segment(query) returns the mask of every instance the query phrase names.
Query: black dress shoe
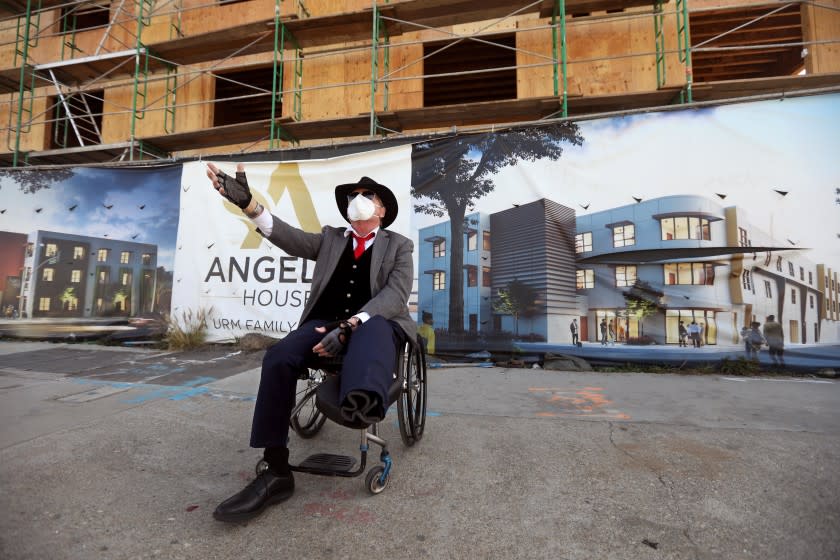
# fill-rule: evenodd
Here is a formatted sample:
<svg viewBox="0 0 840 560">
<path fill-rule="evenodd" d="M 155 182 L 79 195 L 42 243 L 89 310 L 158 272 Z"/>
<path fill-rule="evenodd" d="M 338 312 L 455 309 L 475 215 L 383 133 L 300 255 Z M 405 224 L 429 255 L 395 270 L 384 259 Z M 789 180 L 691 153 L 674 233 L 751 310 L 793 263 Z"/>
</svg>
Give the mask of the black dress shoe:
<svg viewBox="0 0 840 560">
<path fill-rule="evenodd" d="M 379 398 L 376 394 L 367 391 L 358 390 L 348 392 L 341 406 L 341 415 L 344 420 L 351 423 L 361 422 L 367 424 L 375 424 L 382 420 L 384 413 L 383 407 Z"/>
<path fill-rule="evenodd" d="M 253 518 L 260 514 L 266 507 L 287 500 L 294 493 L 294 479 L 291 471 L 286 475 L 278 475 L 268 468 L 259 475 L 241 491 L 224 501 L 215 509 L 213 516 L 217 521 L 232 522 L 242 522 Z"/>
</svg>

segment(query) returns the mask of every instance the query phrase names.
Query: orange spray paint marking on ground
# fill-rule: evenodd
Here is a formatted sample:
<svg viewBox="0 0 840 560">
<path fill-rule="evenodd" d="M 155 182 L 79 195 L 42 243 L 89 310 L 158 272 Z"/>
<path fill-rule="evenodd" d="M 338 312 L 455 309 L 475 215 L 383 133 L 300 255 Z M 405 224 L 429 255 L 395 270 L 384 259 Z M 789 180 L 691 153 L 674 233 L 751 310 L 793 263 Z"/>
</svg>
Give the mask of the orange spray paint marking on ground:
<svg viewBox="0 0 840 560">
<path fill-rule="evenodd" d="M 603 394 L 604 388 L 600 387 L 585 387 L 581 389 L 571 390 L 560 388 L 551 388 L 535 387 L 528 389 L 530 393 L 558 411 L 541 411 L 535 414 L 539 417 L 581 416 L 590 418 L 597 417 L 626 420 L 630 419 L 629 415 L 607 407 L 613 403 Z"/>
</svg>

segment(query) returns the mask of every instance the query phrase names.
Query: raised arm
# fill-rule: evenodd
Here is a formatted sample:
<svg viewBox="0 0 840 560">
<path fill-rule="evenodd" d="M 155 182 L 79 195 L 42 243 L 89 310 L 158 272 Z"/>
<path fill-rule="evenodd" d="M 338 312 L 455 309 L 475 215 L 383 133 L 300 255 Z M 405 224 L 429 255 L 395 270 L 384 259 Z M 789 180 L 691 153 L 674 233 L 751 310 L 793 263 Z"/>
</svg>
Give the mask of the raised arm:
<svg viewBox="0 0 840 560">
<path fill-rule="evenodd" d="M 269 213 L 265 209 L 251 194 L 243 164 L 237 164 L 235 177 L 231 177 L 212 163 L 208 163 L 206 173 L 212 184 L 219 194 L 241 209 L 246 216 L 252 220 L 260 227 L 259 231 L 272 243 L 291 255 L 315 261 L 319 252 L 322 240 L 322 234 L 305 232 L 290 225 Z"/>
<path fill-rule="evenodd" d="M 256 218 L 264 211 L 264 207 L 258 202 L 254 198 L 251 194 L 243 164 L 237 164 L 235 177 L 231 177 L 219 169 L 212 163 L 208 163 L 206 173 L 212 184 L 219 194 L 243 210 L 246 216 L 252 219 Z"/>
</svg>

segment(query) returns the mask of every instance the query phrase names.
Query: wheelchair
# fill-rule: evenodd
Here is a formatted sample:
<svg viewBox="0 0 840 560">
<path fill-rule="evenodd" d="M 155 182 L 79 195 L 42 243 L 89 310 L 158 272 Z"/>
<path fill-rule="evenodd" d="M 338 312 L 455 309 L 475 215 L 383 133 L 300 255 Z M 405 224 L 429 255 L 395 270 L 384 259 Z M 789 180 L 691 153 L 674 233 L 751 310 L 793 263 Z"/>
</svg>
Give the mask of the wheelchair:
<svg viewBox="0 0 840 560">
<path fill-rule="evenodd" d="M 348 421 L 342 417 L 338 400 L 340 385 L 339 373 L 342 361 L 342 356 L 327 358 L 314 356 L 308 365 L 308 372 L 298 381 L 295 406 L 291 412 L 290 426 L 301 438 L 308 439 L 315 437 L 328 419 L 346 427 L 360 430 L 360 456 L 358 463 L 355 457 L 325 453 L 311 455 L 298 465 L 290 465 L 291 471 L 325 476 L 356 477 L 365 472 L 370 442 L 381 447 L 380 458 L 381 464 L 373 466 L 365 476 L 365 486 L 371 494 L 379 494 L 388 486 L 392 463 L 387 442 L 378 435 L 378 424 L 367 424 L 358 420 Z M 410 447 L 422 439 L 425 427 L 427 398 L 427 375 L 425 349 L 422 339 L 418 336 L 416 340 L 408 340 L 398 349 L 386 411 L 396 402 L 400 435 L 404 445 Z M 261 459 L 255 468 L 258 475 L 269 466 Z"/>
</svg>

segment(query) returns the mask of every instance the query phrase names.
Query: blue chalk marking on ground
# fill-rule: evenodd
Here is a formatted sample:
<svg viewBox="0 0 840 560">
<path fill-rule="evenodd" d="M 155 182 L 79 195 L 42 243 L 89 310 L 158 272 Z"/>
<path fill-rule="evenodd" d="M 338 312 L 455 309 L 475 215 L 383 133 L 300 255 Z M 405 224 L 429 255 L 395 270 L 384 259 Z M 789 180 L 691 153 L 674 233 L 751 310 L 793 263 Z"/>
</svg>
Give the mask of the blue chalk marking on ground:
<svg viewBox="0 0 840 560">
<path fill-rule="evenodd" d="M 150 401 L 155 399 L 164 397 L 173 392 L 180 389 L 177 387 L 169 387 L 154 391 L 145 395 L 141 395 L 137 397 L 123 401 L 128 404 L 139 404 Z"/>
<path fill-rule="evenodd" d="M 169 400 L 178 401 L 183 400 L 202 394 L 207 393 L 208 389 L 203 387 L 199 387 L 182 392 L 170 397 L 169 396 Z"/>
<path fill-rule="evenodd" d="M 130 404 L 139 404 L 160 398 L 168 398 L 171 400 L 181 400 L 207 392 L 207 388 L 195 388 L 196 386 L 215 381 L 215 378 L 209 377 L 200 377 L 177 386 L 155 386 L 157 389 L 147 394 L 123 401 Z M 134 386 L 137 387 L 143 387 L 142 383 Z"/>
<path fill-rule="evenodd" d="M 195 396 L 206 394 L 214 398 L 226 398 L 221 395 L 212 394 L 208 388 L 197 387 L 217 380 L 212 377 L 199 377 L 176 386 L 169 386 L 141 383 L 106 381 L 94 379 L 71 379 L 73 383 L 85 385 L 106 386 L 116 388 L 140 389 L 151 390 L 150 392 L 121 402 L 131 404 L 139 404 L 160 398 L 167 398 L 174 401 L 186 400 Z M 238 396 L 232 397 L 226 397 L 229 399 L 256 402 L 256 396 Z"/>
</svg>

